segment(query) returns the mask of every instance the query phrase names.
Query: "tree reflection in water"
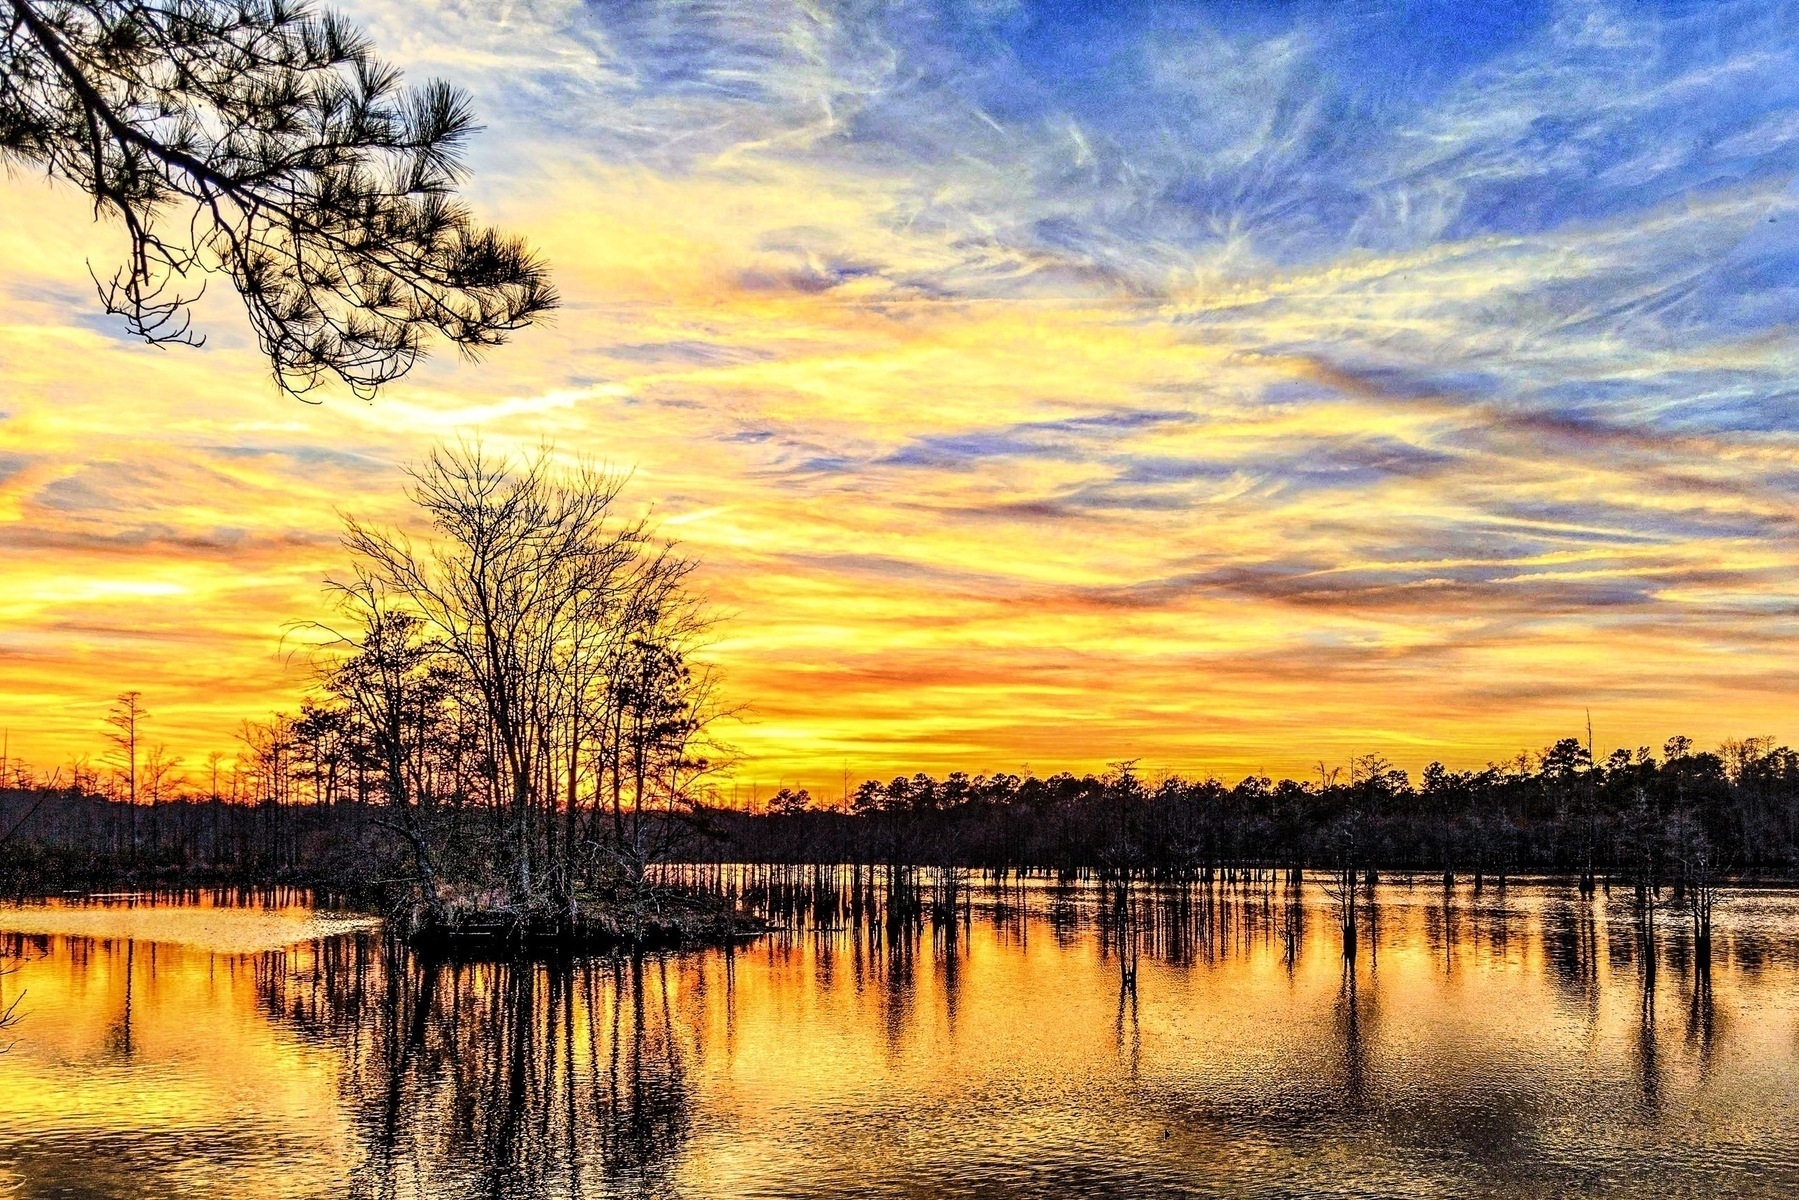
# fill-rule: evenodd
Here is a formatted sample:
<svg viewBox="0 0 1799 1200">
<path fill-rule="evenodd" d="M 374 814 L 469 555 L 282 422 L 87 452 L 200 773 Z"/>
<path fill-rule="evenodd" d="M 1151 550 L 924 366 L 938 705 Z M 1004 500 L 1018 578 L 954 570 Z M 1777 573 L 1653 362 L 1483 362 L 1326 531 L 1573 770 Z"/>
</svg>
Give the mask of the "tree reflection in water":
<svg viewBox="0 0 1799 1200">
<path fill-rule="evenodd" d="M 318 1038 L 332 1040 L 344 1057 L 344 1102 L 369 1151 L 353 1171 L 351 1196 L 516 1197 L 654 1196 L 669 1193 L 668 1175 L 690 1135 L 693 1095 L 675 1008 L 681 988 L 664 957 L 472 962 L 421 958 L 391 939 L 366 934 L 325 943 L 311 972 L 265 971 L 264 1006 Z"/>
<path fill-rule="evenodd" d="M 1734 890 L 1706 959 L 1671 900 L 1649 921 L 1622 889 L 1613 900 L 1561 880 L 1445 892 L 1433 882 L 1358 886 L 1358 954 L 1343 956 L 1335 900 L 1319 881 L 1266 870 L 1181 884 L 1050 877 L 1025 881 L 895 874 L 905 893 L 891 906 L 868 868 L 800 870 L 768 896 L 793 918 L 746 950 L 547 962 L 424 961 L 370 930 L 253 951 L 38 932 L 0 934 L 6 997 L 28 989 L 27 1018 L 0 1074 L 0 1171 L 52 1186 L 25 1194 L 424 1197 L 863 1195 L 1795 1195 L 1799 1099 L 1792 1031 L 1799 1026 L 1799 898 L 1788 892 Z M 207 919 L 227 947 L 246 939 L 230 910 Z"/>
<path fill-rule="evenodd" d="M 1370 1088 L 1368 1055 L 1363 1026 L 1365 1011 L 1373 1002 L 1361 995 L 1355 959 L 1345 959 L 1342 966 L 1342 980 L 1334 1013 L 1336 1040 L 1341 1052 L 1341 1065 L 1337 1091 L 1345 1112 L 1354 1113 L 1359 1112 L 1368 1105 Z"/>
</svg>

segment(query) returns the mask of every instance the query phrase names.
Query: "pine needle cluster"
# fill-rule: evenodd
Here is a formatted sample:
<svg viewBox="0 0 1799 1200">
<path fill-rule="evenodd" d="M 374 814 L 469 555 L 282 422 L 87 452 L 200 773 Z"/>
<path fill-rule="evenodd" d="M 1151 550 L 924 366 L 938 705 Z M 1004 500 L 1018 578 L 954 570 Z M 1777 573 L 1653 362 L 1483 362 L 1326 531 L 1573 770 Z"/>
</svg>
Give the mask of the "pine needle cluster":
<svg viewBox="0 0 1799 1200">
<path fill-rule="evenodd" d="M 336 378 L 364 397 L 410 370 L 437 334 L 472 356 L 540 318 L 558 302 L 543 263 L 523 242 L 480 224 L 456 193 L 466 174 L 461 153 L 475 125 L 467 95 L 440 81 L 405 88 L 398 71 L 376 57 L 366 37 L 338 16 L 290 0 L 0 0 L 0 157 L 31 165 L 84 190 L 100 213 L 121 219 L 131 241 L 127 263 L 98 284 L 107 311 L 123 316 L 133 333 L 152 343 L 199 342 L 190 310 L 210 274 L 229 276 L 282 389 L 300 395 Z"/>
</svg>

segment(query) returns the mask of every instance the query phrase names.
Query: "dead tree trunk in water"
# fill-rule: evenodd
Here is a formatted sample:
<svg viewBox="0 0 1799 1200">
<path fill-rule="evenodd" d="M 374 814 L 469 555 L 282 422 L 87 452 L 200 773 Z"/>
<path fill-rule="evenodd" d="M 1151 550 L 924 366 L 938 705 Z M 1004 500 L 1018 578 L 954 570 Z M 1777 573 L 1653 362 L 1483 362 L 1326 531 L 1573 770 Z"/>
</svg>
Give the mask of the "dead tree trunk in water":
<svg viewBox="0 0 1799 1200">
<path fill-rule="evenodd" d="M 1710 848 L 1701 834 L 1693 839 L 1687 863 L 1682 866 L 1688 882 L 1688 901 L 1694 940 L 1696 969 L 1708 982 L 1711 963 L 1713 909 L 1718 897 L 1718 884 L 1712 865 Z"/>
<path fill-rule="evenodd" d="M 1342 939 L 1342 953 L 1345 961 L 1353 964 L 1357 951 L 1357 847 L 1355 821 L 1353 817 L 1343 822 L 1338 831 L 1338 861 L 1325 888 L 1337 908 Z"/>
</svg>

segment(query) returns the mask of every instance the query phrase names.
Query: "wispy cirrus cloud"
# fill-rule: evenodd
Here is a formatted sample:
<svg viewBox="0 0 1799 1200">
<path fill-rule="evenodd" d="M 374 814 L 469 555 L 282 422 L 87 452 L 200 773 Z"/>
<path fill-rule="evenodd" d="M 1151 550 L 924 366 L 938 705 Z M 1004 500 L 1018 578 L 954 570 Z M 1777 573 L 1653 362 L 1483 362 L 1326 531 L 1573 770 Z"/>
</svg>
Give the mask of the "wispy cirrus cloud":
<svg viewBox="0 0 1799 1200">
<path fill-rule="evenodd" d="M 637 468 L 634 486 L 705 560 L 705 582 L 734 618 L 717 652 L 756 719 L 739 733 L 755 775 L 823 780 L 851 770 L 1088 766 L 1131 754 L 1192 769 L 1281 768 L 1370 747 L 1477 762 L 1547 738 L 1584 706 L 1634 745 L 1686 725 L 1706 737 L 1776 725 L 1795 697 L 1777 666 L 1799 632 L 1794 321 L 1799 300 L 1799 51 L 1783 4 L 1221 5 L 392 4 L 369 0 L 352 9 L 414 76 L 438 72 L 473 90 L 488 128 L 474 144 L 476 201 L 546 247 L 570 303 L 557 320 L 475 370 L 439 360 L 378 401 L 307 408 L 273 398 L 228 302 L 206 313 L 212 349 L 182 356 L 129 347 L 86 298 L 82 258 L 110 253 L 106 232 L 69 229 L 60 197 L 20 180 L 4 191 L 0 420 L 0 676 L 14 724 L 50 754 L 91 740 L 96 705 L 120 687 L 167 683 L 169 738 L 197 748 L 245 714 L 288 701 L 304 677 L 275 652 L 283 622 L 317 614 L 338 511 L 392 514 L 401 465 L 436 438 L 480 435 L 502 449 L 540 442 Z"/>
</svg>

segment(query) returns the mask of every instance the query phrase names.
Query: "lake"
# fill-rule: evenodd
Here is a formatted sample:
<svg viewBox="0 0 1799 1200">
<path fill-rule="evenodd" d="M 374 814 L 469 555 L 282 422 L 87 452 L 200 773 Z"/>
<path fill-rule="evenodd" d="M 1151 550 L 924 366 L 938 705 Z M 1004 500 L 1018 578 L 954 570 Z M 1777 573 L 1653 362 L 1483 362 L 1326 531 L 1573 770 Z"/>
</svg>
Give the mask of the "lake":
<svg viewBox="0 0 1799 1200">
<path fill-rule="evenodd" d="M 875 911 L 823 930 L 806 921 L 739 949 L 527 963 L 421 961 L 367 920 L 313 911 L 296 895 L 127 897 L 0 909 L 0 1008 L 23 994 L 0 1066 L 0 1195 L 24 1197 L 1181 1196 L 1674 1196 L 1799 1194 L 1799 894 L 1729 890 L 1719 907 L 1710 974 L 1698 971 L 1679 911 L 1659 911 L 1646 941 L 1627 888 L 1588 901 L 1560 882 L 1514 882 L 1504 889 L 1386 881 L 1365 895 L 1355 963 L 1346 968 L 1333 903 L 1323 887 L 1257 883 L 1138 894 L 1124 924 L 1099 890 L 1039 882 L 997 890 L 977 880 L 944 910 L 893 926 Z"/>
</svg>

